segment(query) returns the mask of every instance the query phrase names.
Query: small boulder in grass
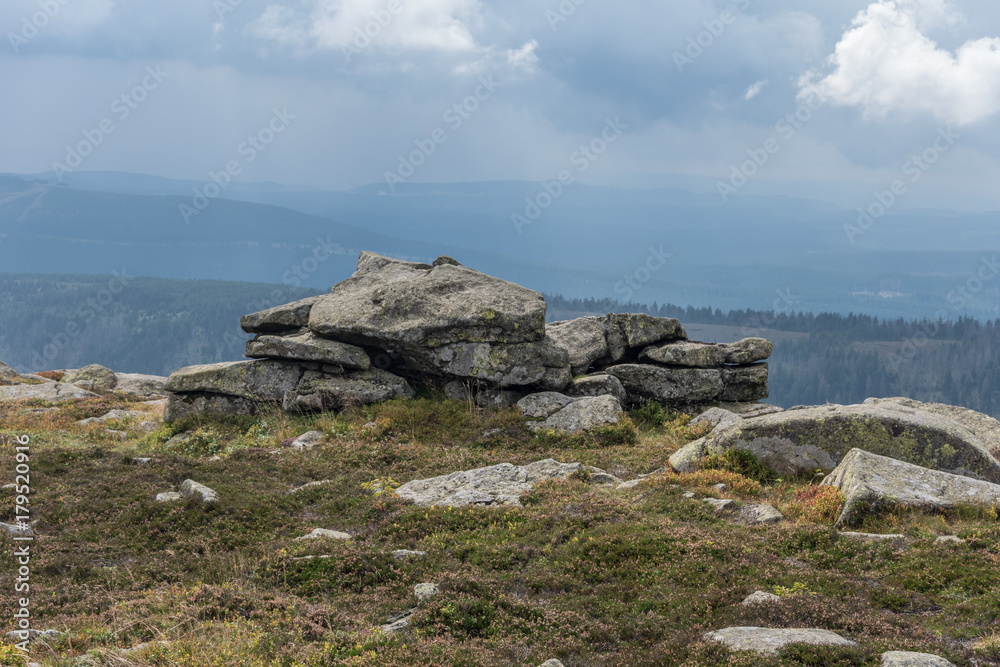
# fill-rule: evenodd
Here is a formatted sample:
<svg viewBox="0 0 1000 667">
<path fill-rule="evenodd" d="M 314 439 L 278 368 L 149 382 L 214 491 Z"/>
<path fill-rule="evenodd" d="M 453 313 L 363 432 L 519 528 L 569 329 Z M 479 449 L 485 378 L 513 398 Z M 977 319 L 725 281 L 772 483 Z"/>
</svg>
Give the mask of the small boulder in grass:
<svg viewBox="0 0 1000 667">
<path fill-rule="evenodd" d="M 780 597 L 774 594 L 758 590 L 746 597 L 740 604 L 746 606 L 775 602 L 781 601 Z"/>
<path fill-rule="evenodd" d="M 196 495 L 201 497 L 202 502 L 207 503 L 214 503 L 218 501 L 218 496 L 215 491 L 206 486 L 189 479 L 183 482 L 181 486 L 181 494 L 185 497 L 190 497 Z"/>
<path fill-rule="evenodd" d="M 881 667 L 955 667 L 954 663 L 933 654 L 913 652 L 895 651 L 889 651 L 881 654 Z"/>
<path fill-rule="evenodd" d="M 319 444 L 324 440 L 325 436 L 321 431 L 310 431 L 299 436 L 290 441 L 289 446 L 294 449 L 310 449 Z"/>
<path fill-rule="evenodd" d="M 312 539 L 325 539 L 348 540 L 352 539 L 352 535 L 343 532 L 319 528 L 315 528 L 311 533 L 294 539 L 297 541 Z"/>
</svg>

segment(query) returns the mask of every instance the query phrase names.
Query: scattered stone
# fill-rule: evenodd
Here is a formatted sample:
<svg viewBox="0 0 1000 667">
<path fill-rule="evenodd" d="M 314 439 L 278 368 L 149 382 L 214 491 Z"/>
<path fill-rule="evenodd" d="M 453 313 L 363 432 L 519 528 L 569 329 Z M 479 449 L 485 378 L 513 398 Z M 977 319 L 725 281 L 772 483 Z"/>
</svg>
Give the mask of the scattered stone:
<svg viewBox="0 0 1000 667">
<path fill-rule="evenodd" d="M 876 513 L 887 504 L 892 504 L 929 510 L 943 510 L 967 504 L 991 506 L 1000 504 L 1000 485 L 963 476 L 934 470 L 853 448 L 844 458 L 840 465 L 822 481 L 821 485 L 834 486 L 844 492 L 846 499 L 841 513 L 837 521 L 838 525 L 855 523 L 862 518 L 857 510 L 865 508 Z"/>
<path fill-rule="evenodd" d="M 306 371 L 296 386 L 285 394 L 282 405 L 285 410 L 291 412 L 317 412 L 327 410 L 334 410 L 353 405 L 365 405 L 386 401 L 398 397 L 411 398 L 416 394 L 406 380 L 384 370 L 373 368 L 368 370 L 338 375 L 330 375 L 313 371 Z"/>
<path fill-rule="evenodd" d="M 882 402 L 848 406 L 832 405 L 810 407 L 750 418 L 718 427 L 706 437 L 686 446 L 671 457 L 671 465 L 680 472 L 689 472 L 704 455 L 736 448 L 750 451 L 783 475 L 813 474 L 817 469 L 830 470 L 854 448 L 938 470 L 1000 483 L 1000 464 L 987 449 L 982 438 L 967 426 L 973 420 L 956 421 L 949 415 L 895 402 Z"/>
<path fill-rule="evenodd" d="M 210 416 L 244 416 L 256 414 L 256 406 L 254 402 L 246 398 L 217 394 L 172 394 L 169 399 L 164 411 L 164 421 L 169 423 L 193 416 L 203 415 Z"/>
<path fill-rule="evenodd" d="M 185 497 L 190 497 L 196 495 L 200 496 L 203 503 L 211 504 L 218 501 L 218 496 L 215 491 L 206 486 L 187 478 L 181 485 L 180 493 Z"/>
<path fill-rule="evenodd" d="M 32 641 L 52 639 L 57 639 L 66 635 L 66 633 L 54 629 L 42 630 L 28 629 L 26 630 L 17 630 L 7 632 L 5 636 L 7 640 L 13 642 Z"/>
<path fill-rule="evenodd" d="M 727 485 L 723 483 L 719 483 L 719 484 L 714 485 L 710 488 L 712 488 L 718 492 L 723 493 L 727 491 L 728 489 Z"/>
<path fill-rule="evenodd" d="M 102 425 L 108 421 L 119 421 L 127 419 L 132 419 L 144 416 L 147 413 L 140 411 L 114 409 L 100 417 L 94 417 L 78 421 L 78 425 Z"/>
<path fill-rule="evenodd" d="M 527 395 L 516 403 L 525 417 L 532 418 L 547 418 L 575 401 L 576 399 L 557 392 L 540 392 Z"/>
<path fill-rule="evenodd" d="M 283 401 L 287 392 L 296 388 L 305 370 L 297 363 L 281 360 L 255 359 L 253 360 L 189 366 L 176 371 L 167 379 L 166 390 L 175 393 L 197 393 L 220 394 L 248 399 L 253 401 L 279 403 Z"/>
<path fill-rule="evenodd" d="M 621 479 L 611 474 L 604 472 L 590 474 L 589 482 L 598 485 L 614 485 L 616 488 L 625 482 Z"/>
<path fill-rule="evenodd" d="M 571 474 L 600 473 L 605 471 L 587 467 L 579 463 L 560 464 L 550 458 L 525 466 L 517 466 L 507 463 L 471 470 L 463 471 L 428 479 L 411 481 L 394 490 L 398 496 L 410 499 L 420 506 L 520 505 L 519 497 L 523 493 L 531 490 L 534 484 L 541 481 L 568 478 Z"/>
<path fill-rule="evenodd" d="M 156 431 L 161 427 L 162 423 L 154 421 L 142 421 L 138 426 L 138 430 L 147 433 L 152 433 Z"/>
<path fill-rule="evenodd" d="M 298 449 L 310 449 L 319 444 L 325 439 L 325 433 L 318 431 L 309 431 L 297 437 L 291 442 L 290 447 Z"/>
<path fill-rule="evenodd" d="M 768 592 L 758 590 L 746 597 L 740 604 L 744 606 L 748 606 L 756 604 L 778 602 L 782 599 L 778 596 Z"/>
<path fill-rule="evenodd" d="M 397 560 L 401 560 L 412 557 L 424 557 L 428 554 L 424 551 L 416 551 L 410 550 L 400 549 L 392 552 L 392 556 Z"/>
<path fill-rule="evenodd" d="M 0 362 L 0 381 L 5 380 L 10 381 L 15 379 L 19 376 L 18 372 L 11 367 L 1 361 Z"/>
<path fill-rule="evenodd" d="M 353 539 L 351 535 L 343 532 L 319 528 L 317 528 L 308 534 L 294 539 L 298 541 L 309 539 L 318 539 L 322 538 L 340 540 L 348 540 Z"/>
<path fill-rule="evenodd" d="M 148 464 L 153 461 L 153 459 L 149 457 L 138 457 L 133 459 L 136 463 L 141 464 Z"/>
<path fill-rule="evenodd" d="M 313 481 L 292 489 L 288 493 L 288 495 L 316 488 L 325 485 L 332 483 L 332 480 L 321 480 L 319 481 Z"/>
<path fill-rule="evenodd" d="M 696 417 L 690 423 L 691 426 L 706 424 L 714 428 L 722 424 L 728 424 L 737 422 L 741 420 L 740 416 L 728 410 L 716 407 L 714 407 L 707 410 Z"/>
<path fill-rule="evenodd" d="M 25 410 L 26 413 L 33 414 L 49 414 L 54 413 L 59 411 L 59 407 L 50 407 L 48 408 L 34 408 Z"/>
<path fill-rule="evenodd" d="M 948 535 L 946 536 L 939 536 L 935 539 L 935 543 L 958 544 L 965 544 L 966 540 L 957 536 L 953 535 Z"/>
<path fill-rule="evenodd" d="M 243 316 L 240 321 L 241 328 L 247 333 L 260 334 L 280 333 L 302 329 L 308 325 L 309 317 L 312 306 L 321 299 L 323 295 L 312 297 Z"/>
<path fill-rule="evenodd" d="M 721 514 L 734 511 L 736 508 L 736 501 L 729 499 L 724 499 L 706 498 L 702 501 L 711 506 L 716 514 Z"/>
<path fill-rule="evenodd" d="M 574 397 L 597 396 L 607 395 L 614 396 L 621 403 L 625 403 L 627 398 L 626 392 L 620 381 L 616 377 L 603 373 L 584 376 L 575 378 L 566 390 L 567 394 Z"/>
<path fill-rule="evenodd" d="M 156 499 L 157 502 L 171 502 L 181 500 L 185 497 L 181 493 L 177 492 L 165 492 L 157 494 Z"/>
<path fill-rule="evenodd" d="M 623 482 L 616 487 L 616 490 L 622 491 L 634 488 L 644 481 L 642 477 L 637 479 L 635 479 Z"/>
<path fill-rule="evenodd" d="M 105 429 L 104 433 L 109 436 L 120 441 L 125 441 L 128 437 L 127 432 L 110 429 Z"/>
<path fill-rule="evenodd" d="M 285 335 L 273 335 L 261 334 L 246 343 L 245 356 L 252 358 L 275 358 L 292 360 L 313 361 L 339 365 L 345 369 L 358 370 L 366 370 L 372 366 L 368 353 L 358 346 L 322 338 L 307 330 L 300 333 Z"/>
<path fill-rule="evenodd" d="M 20 384 L 9 386 L 0 386 L 0 400 L 9 401 L 22 401 L 35 399 L 55 403 L 64 403 L 79 399 L 96 397 L 98 394 L 71 384 L 50 382 L 36 385 L 26 384 Z"/>
<path fill-rule="evenodd" d="M 844 531 L 839 533 L 839 537 L 862 542 L 873 542 L 890 543 L 898 547 L 905 547 L 907 543 L 907 539 L 905 535 L 901 534 L 876 534 Z"/>
<path fill-rule="evenodd" d="M 538 666 L 541 667 L 564 667 L 563 663 L 556 659 L 550 659 Z"/>
<path fill-rule="evenodd" d="M 167 397 L 165 386 L 168 378 L 162 376 L 127 373 L 115 373 L 116 379 L 115 392 L 140 398 Z"/>
<path fill-rule="evenodd" d="M 92 364 L 66 374 L 62 379 L 62 383 L 79 385 L 83 383 L 88 383 L 86 388 L 101 391 L 110 391 L 116 388 L 118 379 L 115 373 L 110 369 L 97 364 Z"/>
<path fill-rule="evenodd" d="M 619 401 L 612 396 L 601 396 L 580 398 L 570 403 L 543 421 L 528 423 L 528 427 L 534 430 L 552 430 L 572 435 L 582 433 L 600 427 L 619 423 L 624 413 Z"/>
<path fill-rule="evenodd" d="M 422 583 L 416 585 L 414 588 L 414 594 L 418 602 L 421 603 L 440 593 L 440 589 L 438 585 L 434 583 Z"/>
<path fill-rule="evenodd" d="M 33 531 L 30 525 L 23 523 L 17 523 L 11 524 L 0 522 L 0 529 L 10 535 L 17 536 L 29 536 L 33 534 Z"/>
<path fill-rule="evenodd" d="M 779 511 L 769 504 L 748 504 L 739 508 L 734 518 L 739 522 L 749 525 L 770 525 L 780 522 L 784 517 Z"/>
<path fill-rule="evenodd" d="M 707 633 L 703 636 L 709 640 L 720 642 L 732 650 L 751 651 L 764 655 L 776 655 L 782 647 L 788 644 L 798 643 L 815 645 L 856 646 L 855 642 L 848 640 L 833 632 L 821 629 L 787 628 L 776 629 L 755 627 L 732 627 Z"/>
<path fill-rule="evenodd" d="M 118 653 L 125 655 L 141 653 L 154 648 L 164 647 L 165 648 L 169 647 L 172 644 L 168 641 L 158 641 L 154 642 L 150 642 L 142 643 L 132 647 L 118 649 Z"/>
<path fill-rule="evenodd" d="M 881 654 L 881 667 L 956 667 L 953 663 L 941 657 L 932 654 L 913 652 L 893 651 L 889 651 Z"/>
<path fill-rule="evenodd" d="M 695 493 L 693 492 L 685 492 L 683 495 L 684 498 L 691 499 L 696 499 L 697 497 Z"/>
<path fill-rule="evenodd" d="M 409 620 L 419 609 L 415 607 L 399 613 L 387 616 L 387 625 L 381 626 L 381 631 L 390 634 L 402 631 L 409 626 Z"/>
</svg>

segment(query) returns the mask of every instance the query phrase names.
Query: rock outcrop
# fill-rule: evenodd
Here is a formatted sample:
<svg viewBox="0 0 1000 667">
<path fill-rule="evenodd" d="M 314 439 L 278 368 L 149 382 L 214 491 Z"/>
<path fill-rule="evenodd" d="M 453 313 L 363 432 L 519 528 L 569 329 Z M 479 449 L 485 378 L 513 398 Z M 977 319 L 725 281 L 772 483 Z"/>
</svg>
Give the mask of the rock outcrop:
<svg viewBox="0 0 1000 667">
<path fill-rule="evenodd" d="M 844 646 L 855 646 L 855 642 L 846 639 L 835 633 L 823 629 L 787 628 L 731 627 L 705 634 L 706 639 L 719 642 L 732 650 L 751 651 L 764 655 L 777 655 L 784 645 L 796 643 L 815 645 Z"/>
<path fill-rule="evenodd" d="M 837 523 L 850 525 L 858 522 L 863 510 L 877 512 L 881 507 L 897 505 L 928 510 L 950 509 L 962 505 L 1000 506 L 1000 485 L 959 475 L 938 471 L 853 448 L 836 469 L 823 480 L 822 484 L 835 487 L 844 492 L 846 499 Z"/>
<path fill-rule="evenodd" d="M 118 380 L 116 374 L 112 370 L 97 364 L 92 364 L 71 372 L 63 377 L 62 382 L 75 385 L 84 388 L 99 391 L 110 391 L 115 389 Z"/>
<path fill-rule="evenodd" d="M 597 400 L 582 402 L 552 427 L 574 433 L 578 425 L 615 423 L 623 407 L 650 400 L 688 404 L 715 400 L 754 401 L 767 397 L 767 364 L 756 363 L 770 355 L 771 343 L 758 338 L 722 345 L 690 342 L 678 320 L 638 314 L 612 314 L 545 325 L 546 305 L 540 293 L 470 269 L 445 256 L 429 264 L 403 261 L 363 252 L 352 277 L 333 286 L 331 292 L 242 317 L 241 327 L 256 336 L 246 344 L 246 361 L 187 367 L 172 374 L 165 385 L 172 395 L 164 417 L 169 421 L 198 414 L 251 414 L 263 403 L 278 405 L 291 412 L 312 412 L 414 396 L 413 384 L 446 390 L 447 396 L 472 401 L 484 408 L 503 408 L 534 392 L 554 391 Z M 606 407 L 605 415 L 589 419 L 597 405 Z"/>
<path fill-rule="evenodd" d="M 816 470 L 830 471 L 854 448 L 938 470 L 1000 483 L 1000 462 L 991 454 L 986 445 L 996 434 L 991 425 L 963 413 L 959 422 L 949 411 L 927 408 L 919 402 L 880 401 L 857 405 L 828 405 L 797 409 L 735 421 L 724 420 L 707 436 L 688 445 L 671 456 L 670 463 L 678 472 L 689 472 L 703 456 L 735 448 L 749 450 L 778 472 L 788 475 L 814 474 Z"/>
</svg>

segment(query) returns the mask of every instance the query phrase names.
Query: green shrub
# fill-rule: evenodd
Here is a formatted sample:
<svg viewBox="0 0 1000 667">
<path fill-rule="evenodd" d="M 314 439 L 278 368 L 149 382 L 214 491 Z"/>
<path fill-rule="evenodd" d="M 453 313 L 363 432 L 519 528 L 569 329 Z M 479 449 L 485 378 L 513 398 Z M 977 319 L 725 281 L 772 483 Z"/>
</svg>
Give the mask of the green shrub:
<svg viewBox="0 0 1000 667">
<path fill-rule="evenodd" d="M 712 469 L 723 470 L 736 473 L 765 485 L 773 483 L 781 478 L 779 474 L 760 460 L 757 456 L 747 450 L 732 448 L 720 454 L 711 454 L 702 459 L 699 465 L 700 469 Z"/>
</svg>

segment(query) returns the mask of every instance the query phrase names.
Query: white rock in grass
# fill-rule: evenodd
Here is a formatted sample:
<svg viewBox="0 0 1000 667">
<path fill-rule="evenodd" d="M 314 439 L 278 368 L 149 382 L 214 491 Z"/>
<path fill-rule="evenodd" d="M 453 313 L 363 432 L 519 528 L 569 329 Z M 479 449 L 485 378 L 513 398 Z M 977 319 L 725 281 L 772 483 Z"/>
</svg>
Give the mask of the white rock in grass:
<svg viewBox="0 0 1000 667">
<path fill-rule="evenodd" d="M 341 540 L 348 540 L 352 539 L 352 535 L 342 532 L 319 528 L 317 528 L 308 534 L 294 539 L 298 541 L 309 539 L 318 539 L 323 538 Z"/>
<path fill-rule="evenodd" d="M 941 657 L 932 654 L 913 652 L 893 651 L 889 651 L 881 654 L 881 667 L 956 667 L 953 663 Z"/>
<path fill-rule="evenodd" d="M 207 503 L 214 503 L 218 501 L 218 496 L 215 491 L 206 486 L 189 479 L 183 482 L 181 486 L 181 494 L 186 497 L 190 497 L 196 494 L 201 497 L 202 502 Z"/>
<path fill-rule="evenodd" d="M 777 602 L 781 600 L 779 596 L 763 591 L 758 590 L 746 597 L 741 603 L 741 605 L 747 606 L 764 603 Z"/>
<path fill-rule="evenodd" d="M 813 645 L 856 646 L 855 642 L 848 640 L 833 632 L 822 629 L 788 628 L 777 629 L 754 627 L 731 627 L 704 634 L 704 637 L 709 640 L 720 642 L 732 650 L 751 651 L 764 655 L 775 655 L 787 644 L 800 643 Z"/>
</svg>

